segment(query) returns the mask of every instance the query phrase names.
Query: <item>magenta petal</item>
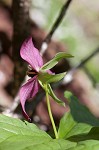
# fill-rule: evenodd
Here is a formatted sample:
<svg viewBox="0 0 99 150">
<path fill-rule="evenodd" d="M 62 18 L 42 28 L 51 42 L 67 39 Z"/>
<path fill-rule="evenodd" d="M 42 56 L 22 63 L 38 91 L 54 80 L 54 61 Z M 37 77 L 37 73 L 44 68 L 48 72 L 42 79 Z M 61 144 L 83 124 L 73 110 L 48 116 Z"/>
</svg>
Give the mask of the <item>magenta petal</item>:
<svg viewBox="0 0 99 150">
<path fill-rule="evenodd" d="M 52 70 L 47 70 L 47 73 L 55 75 L 56 74 L 51 71 Z"/>
<path fill-rule="evenodd" d="M 43 64 L 43 60 L 38 50 L 38 49 L 35 48 L 32 41 L 32 37 L 30 38 L 29 38 L 26 40 L 24 42 L 21 47 L 20 54 L 22 58 L 30 64 L 32 68 L 38 72 L 40 68 L 41 68 Z"/>
<path fill-rule="evenodd" d="M 20 101 L 22 106 L 23 111 L 27 119 L 28 118 L 29 120 L 29 117 L 26 112 L 25 109 L 25 104 L 26 100 L 27 100 L 34 97 L 38 91 L 39 89 L 39 84 L 37 80 L 37 76 L 35 76 L 35 77 L 30 79 L 29 81 L 28 79 L 28 82 L 22 86 L 19 93 L 20 97 Z"/>
</svg>

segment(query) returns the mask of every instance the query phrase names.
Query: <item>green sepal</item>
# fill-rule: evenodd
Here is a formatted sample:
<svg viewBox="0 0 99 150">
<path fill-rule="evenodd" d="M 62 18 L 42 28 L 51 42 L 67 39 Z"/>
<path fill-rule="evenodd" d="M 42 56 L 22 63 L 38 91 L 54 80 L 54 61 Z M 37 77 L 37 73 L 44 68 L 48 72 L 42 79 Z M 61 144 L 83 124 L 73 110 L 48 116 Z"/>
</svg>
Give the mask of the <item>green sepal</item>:
<svg viewBox="0 0 99 150">
<path fill-rule="evenodd" d="M 51 84 L 47 84 L 47 91 L 48 93 L 53 99 L 55 101 L 59 104 L 65 107 L 65 103 L 58 98 L 57 97 L 54 93 L 50 85 Z M 41 86 L 45 91 L 46 93 L 46 89 L 44 84 L 40 81 L 39 82 Z"/>
<path fill-rule="evenodd" d="M 45 64 L 42 66 L 40 70 L 43 71 L 49 70 L 50 69 L 54 67 L 60 60 L 64 58 L 67 58 L 74 57 L 70 54 L 65 53 L 67 52 L 61 52 L 57 53 L 53 59 L 49 61 Z"/>
<path fill-rule="evenodd" d="M 66 72 L 58 74 L 52 75 L 54 74 L 50 74 L 46 72 L 41 72 L 38 76 L 38 78 L 43 84 L 48 83 L 57 82 L 61 80 L 66 74 Z"/>
<path fill-rule="evenodd" d="M 50 85 L 51 84 L 47 84 L 48 93 L 53 99 L 55 101 L 59 104 L 62 104 L 60 105 L 65 106 L 65 103 L 58 98 L 57 97 L 54 93 Z"/>
</svg>

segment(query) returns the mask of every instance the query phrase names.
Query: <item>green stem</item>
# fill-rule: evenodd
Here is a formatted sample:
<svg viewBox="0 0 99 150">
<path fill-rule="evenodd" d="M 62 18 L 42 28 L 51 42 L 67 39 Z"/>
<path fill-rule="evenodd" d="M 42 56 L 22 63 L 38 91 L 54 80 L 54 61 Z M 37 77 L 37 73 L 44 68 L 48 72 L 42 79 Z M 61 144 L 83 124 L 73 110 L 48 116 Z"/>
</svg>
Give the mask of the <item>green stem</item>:
<svg viewBox="0 0 99 150">
<path fill-rule="evenodd" d="M 48 110 L 49 115 L 53 128 L 56 139 L 58 139 L 58 135 L 55 124 L 51 110 L 51 108 L 49 98 L 47 86 L 47 83 L 45 86 L 46 91 L 45 89 L 46 95 L 46 97 Z"/>
</svg>

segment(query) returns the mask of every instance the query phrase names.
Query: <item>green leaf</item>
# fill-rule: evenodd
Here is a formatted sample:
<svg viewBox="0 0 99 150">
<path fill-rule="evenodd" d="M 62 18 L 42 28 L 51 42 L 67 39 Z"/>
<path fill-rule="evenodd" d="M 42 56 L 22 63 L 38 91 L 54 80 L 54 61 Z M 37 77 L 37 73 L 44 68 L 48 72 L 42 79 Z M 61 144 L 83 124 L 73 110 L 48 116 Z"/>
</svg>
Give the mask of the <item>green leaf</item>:
<svg viewBox="0 0 99 150">
<path fill-rule="evenodd" d="M 68 139 L 68 137 L 71 142 L 71 138 L 75 136 L 77 139 L 77 136 L 81 135 L 82 136 L 83 136 L 84 141 L 86 139 L 85 136 L 85 134 L 86 136 L 88 132 L 89 133 L 92 128 L 92 126 L 84 123 L 76 123 L 72 129 L 70 131 L 65 137 L 65 139 Z M 74 139 L 73 141 L 75 141 Z"/>
<path fill-rule="evenodd" d="M 66 139 L 72 136 L 81 134 L 85 134 L 86 132 L 86 134 L 91 130 L 92 126 L 88 125 L 89 124 L 79 123 L 75 122 L 70 113 L 71 112 L 69 112 L 65 114 L 60 121 L 60 123 L 58 133 L 60 138 L 62 138 Z"/>
<path fill-rule="evenodd" d="M 0 150 L 53 150 L 67 150 L 72 147 L 75 147 L 76 144 L 77 143 L 66 140 L 61 139 L 53 139 L 45 132 L 41 130 L 33 124 L 26 122 L 22 122 L 21 120 L 12 118 L 2 115 L 0 115 Z"/>
<path fill-rule="evenodd" d="M 53 150 L 51 149 L 56 150 L 68 150 L 70 148 L 75 146 L 77 144 L 74 142 L 72 142 L 64 140 L 55 140 L 53 139 L 49 140 L 45 138 L 42 137 L 42 136 L 38 138 L 37 136 L 36 138 L 36 136 L 32 138 L 33 137 L 29 136 L 17 135 L 19 136 L 15 136 L 9 137 L 5 142 L 4 140 L 1 144 L 0 142 L 0 150 Z"/>
<path fill-rule="evenodd" d="M 76 143 L 74 142 L 69 142 L 71 141 L 60 139 L 62 140 L 58 139 L 59 140 L 53 139 L 55 140 L 52 140 L 48 142 L 42 144 L 36 145 L 31 145 L 29 148 L 28 146 L 28 150 L 68 150 L 71 148 L 76 146 Z M 25 149 L 23 150 L 27 150 L 27 148 Z"/>
<path fill-rule="evenodd" d="M 64 58 L 68 58 L 73 57 L 72 55 L 68 54 L 65 52 L 60 52 L 56 54 L 54 58 L 42 66 L 41 71 L 45 71 L 50 69 L 54 67 L 60 60 Z"/>
<path fill-rule="evenodd" d="M 92 127 L 91 130 L 89 129 L 91 131 L 86 130 L 88 131 L 86 135 L 85 132 L 85 131 L 81 133 L 75 134 L 77 135 L 73 135 L 67 139 L 74 142 L 77 142 L 87 140 L 91 140 L 91 139 L 95 140 L 99 140 L 99 127 Z M 84 130 L 83 124 L 82 122 L 82 126 Z M 81 124 L 80 127 L 81 128 Z M 81 129 L 81 130 L 82 130 L 83 129 Z"/>
<path fill-rule="evenodd" d="M 65 103 L 61 100 L 58 98 L 57 97 L 54 93 L 50 85 L 50 84 L 47 85 L 48 89 L 48 93 L 53 99 L 54 100 L 58 103 L 64 106 L 65 106 Z"/>
<path fill-rule="evenodd" d="M 58 74 L 52 75 L 54 74 L 48 74 L 47 72 L 43 72 L 39 74 L 38 77 L 38 78 L 43 84 L 48 83 L 57 82 L 61 80 L 66 74 L 66 72 Z"/>
<path fill-rule="evenodd" d="M 71 114 L 69 112 L 65 114 L 60 121 L 59 128 L 58 132 L 59 138 L 65 138 L 65 137 L 70 131 L 74 126 L 76 123 L 71 116 Z"/>
<path fill-rule="evenodd" d="M 78 142 L 76 146 L 69 149 L 70 150 L 99 150 L 99 141 L 97 140 L 88 140 L 84 141 Z"/>
<path fill-rule="evenodd" d="M 25 122 L 20 121 L 22 120 L 16 119 L 2 115 L 0 115 L 0 141 L 1 143 L 3 139 L 4 140 L 9 137 L 12 136 L 17 135 L 21 135 L 34 136 L 38 136 L 38 137 L 42 135 L 43 136 L 47 138 L 50 138 L 50 136 L 49 136 L 43 131 L 38 129 L 36 125 L 35 124 L 31 124 L 25 121 Z"/>
<path fill-rule="evenodd" d="M 76 141 L 78 142 L 73 142 L 73 138 L 74 133 L 77 134 L 76 137 L 80 135 L 81 132 L 78 127 L 79 133 L 77 130 L 77 126 L 75 131 L 75 127 L 77 124 L 78 123 L 74 123 L 75 124 L 74 128 L 73 125 L 70 131 L 68 125 L 66 131 L 69 134 L 67 135 L 71 135 L 67 140 L 61 139 L 53 139 L 45 132 L 40 130 L 36 125 L 26 122 L 27 121 L 23 122 L 21 120 L 12 118 L 2 115 L 0 115 L 0 150 L 98 150 L 99 148 L 99 127 L 93 127 L 90 132 L 88 126 L 85 130 L 87 131 L 85 132 L 83 126 L 81 126 L 81 128 L 83 128 L 84 133 L 86 133 L 88 134 L 82 134 L 83 137 L 86 137 L 87 140 L 83 139 L 81 142 L 81 139 L 79 140 L 78 141 L 74 139 L 74 141 Z M 69 114 L 68 113 L 66 119 L 62 119 L 65 124 L 65 121 L 69 124 L 68 120 L 69 121 L 73 123 L 74 121 L 73 122 L 72 117 L 70 120 L 71 115 Z M 64 129 L 66 128 L 63 128 L 64 132 L 65 131 Z M 80 127 L 80 123 L 79 126 Z M 69 133 L 71 132 L 71 134 Z M 87 133 L 88 131 L 89 133 Z M 62 128 L 61 129 L 62 131 Z"/>
<path fill-rule="evenodd" d="M 72 142 L 75 142 L 76 143 L 75 147 L 73 147 L 67 150 L 98 150 L 99 148 L 99 127 L 93 127 L 87 124 L 83 123 L 78 123 L 74 121 L 70 113 L 66 113 L 63 117 L 60 122 L 58 133 L 60 138 L 63 138 Z"/>
<path fill-rule="evenodd" d="M 72 95 L 73 94 L 69 92 L 68 94 L 67 90 L 64 94 L 65 94 L 65 97 L 69 99 L 69 104 L 72 116 L 73 116 L 74 120 L 78 122 L 87 123 L 94 126 L 99 126 L 99 119 L 94 116 L 88 109 L 87 107 L 80 103 L 80 102 L 76 97 Z"/>
<path fill-rule="evenodd" d="M 74 121 L 70 113 L 68 113 L 70 112 L 66 113 L 63 117 L 60 122 L 58 133 L 60 138 L 64 138 L 64 139 L 72 141 L 70 142 L 74 142 L 77 144 L 73 147 L 67 150 L 98 150 L 99 148 L 99 127 L 93 127 L 87 124 L 83 123 L 78 123 Z"/>
</svg>

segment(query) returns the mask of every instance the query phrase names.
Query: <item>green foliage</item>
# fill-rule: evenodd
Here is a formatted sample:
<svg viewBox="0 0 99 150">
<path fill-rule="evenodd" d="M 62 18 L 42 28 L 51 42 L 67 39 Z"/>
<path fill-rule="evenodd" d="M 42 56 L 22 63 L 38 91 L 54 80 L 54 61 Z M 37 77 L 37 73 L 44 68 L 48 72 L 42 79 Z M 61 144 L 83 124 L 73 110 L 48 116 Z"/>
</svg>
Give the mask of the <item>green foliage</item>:
<svg viewBox="0 0 99 150">
<path fill-rule="evenodd" d="M 68 100 L 69 98 L 69 104 L 72 116 L 73 116 L 74 120 L 78 122 L 87 123 L 94 126 L 99 126 L 99 119 L 94 116 L 88 109 L 87 107 L 80 103 L 80 102 L 76 97 L 72 95 L 72 93 L 66 91 L 65 94 L 65 96 Z"/>
<path fill-rule="evenodd" d="M 74 142 L 85 141 L 85 140 L 90 140 L 93 139 L 93 140 L 99 140 L 99 127 L 89 127 L 89 128 L 86 128 L 86 123 L 85 126 L 82 124 L 82 129 L 80 124 L 80 128 L 82 132 L 78 134 L 77 133 L 73 135 L 69 138 L 69 140 Z M 82 130 L 85 128 L 85 131 Z M 86 135 L 85 133 L 87 133 Z M 87 132 L 86 132 L 87 131 Z"/>
<path fill-rule="evenodd" d="M 73 57 L 72 55 L 68 54 L 65 52 L 60 52 L 56 54 L 55 57 L 48 62 L 42 66 L 41 71 L 45 71 L 50 69 L 54 67 L 60 60 L 64 58 L 68 58 Z"/>
<path fill-rule="evenodd" d="M 99 127 L 94 127 L 90 125 L 83 123 L 78 123 L 74 121 L 70 113 L 66 113 L 63 117 L 60 122 L 58 133 L 60 138 L 63 138 L 72 142 L 76 142 L 76 145 L 73 147 L 68 150 L 98 150 L 99 148 Z"/>
<path fill-rule="evenodd" d="M 66 113 L 63 117 L 60 122 L 58 133 L 59 134 L 59 138 L 63 138 L 66 139 L 74 135 L 84 134 L 89 132 L 92 127 L 89 125 L 83 123 L 79 123 L 75 122 L 70 113 Z"/>
<path fill-rule="evenodd" d="M 36 125 L 26 122 L 27 121 L 23 122 L 21 120 L 12 118 L 2 115 L 0 115 L 0 150 L 53 150 L 51 149 L 56 150 L 98 150 L 99 148 L 99 127 L 93 127 L 89 125 L 81 123 L 78 123 L 74 121 L 70 113 L 66 113 L 63 117 L 60 122 L 58 133 L 60 137 L 60 139 L 53 139 L 45 132 L 40 130 Z"/>
<path fill-rule="evenodd" d="M 56 140 L 57 139 L 52 139 L 46 132 L 42 131 L 39 129 L 33 124 L 31 124 L 27 122 L 22 122 L 21 120 L 12 118 L 2 115 L 0 115 L 0 150 L 34 150 L 64 150 L 72 147 L 76 145 L 75 144 L 74 142 L 66 141 L 62 139 Z"/>
<path fill-rule="evenodd" d="M 70 113 L 66 113 L 60 121 L 60 123 L 58 132 L 59 138 L 65 138 L 65 137 L 69 132 L 75 125 L 76 123 L 71 116 L 71 114 Z"/>
<path fill-rule="evenodd" d="M 73 148 L 68 149 L 70 150 L 99 150 L 99 141 L 97 140 L 85 140 L 87 141 L 82 141 L 77 143 L 77 145 Z"/>
</svg>

